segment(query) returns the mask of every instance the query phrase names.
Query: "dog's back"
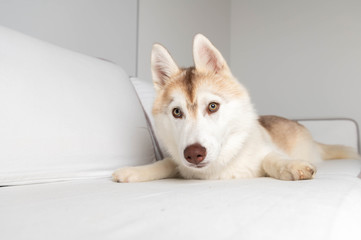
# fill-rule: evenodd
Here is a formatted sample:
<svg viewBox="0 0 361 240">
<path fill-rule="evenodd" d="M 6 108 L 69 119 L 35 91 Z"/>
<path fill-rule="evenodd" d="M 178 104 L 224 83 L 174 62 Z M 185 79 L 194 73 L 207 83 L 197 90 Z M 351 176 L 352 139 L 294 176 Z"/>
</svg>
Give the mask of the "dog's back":
<svg viewBox="0 0 361 240">
<path fill-rule="evenodd" d="M 295 159 L 304 159 L 313 163 L 317 163 L 323 160 L 338 159 L 354 159 L 359 158 L 359 156 L 355 149 L 347 146 L 339 145 L 331 145 L 319 143 L 314 140 L 307 128 L 297 122 L 278 116 L 260 116 L 259 121 L 260 125 L 266 129 L 270 135 L 275 145 L 292 158 Z"/>
</svg>

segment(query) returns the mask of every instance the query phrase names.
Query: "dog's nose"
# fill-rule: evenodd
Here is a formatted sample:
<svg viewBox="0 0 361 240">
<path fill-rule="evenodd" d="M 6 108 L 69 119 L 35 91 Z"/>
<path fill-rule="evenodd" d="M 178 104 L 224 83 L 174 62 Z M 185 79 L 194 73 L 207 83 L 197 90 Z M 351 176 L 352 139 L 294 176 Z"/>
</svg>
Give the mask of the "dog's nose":
<svg viewBox="0 0 361 240">
<path fill-rule="evenodd" d="M 186 147 L 184 151 L 184 158 L 190 163 L 196 164 L 196 165 L 203 161 L 205 158 L 207 153 L 206 152 L 206 148 L 199 144 L 200 143 L 196 143 Z"/>
</svg>

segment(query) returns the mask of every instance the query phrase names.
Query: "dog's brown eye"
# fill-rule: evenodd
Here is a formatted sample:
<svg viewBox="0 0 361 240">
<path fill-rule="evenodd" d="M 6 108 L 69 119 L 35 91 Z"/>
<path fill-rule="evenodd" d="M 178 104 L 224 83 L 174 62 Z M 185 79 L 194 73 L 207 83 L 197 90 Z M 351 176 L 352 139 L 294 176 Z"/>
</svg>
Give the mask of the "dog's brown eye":
<svg viewBox="0 0 361 240">
<path fill-rule="evenodd" d="M 182 118 L 183 114 L 181 110 L 178 108 L 174 108 L 172 112 L 173 116 L 176 118 Z"/>
<path fill-rule="evenodd" d="M 208 105 L 208 109 L 209 113 L 213 113 L 218 111 L 219 107 L 219 104 L 214 102 L 212 102 Z"/>
</svg>

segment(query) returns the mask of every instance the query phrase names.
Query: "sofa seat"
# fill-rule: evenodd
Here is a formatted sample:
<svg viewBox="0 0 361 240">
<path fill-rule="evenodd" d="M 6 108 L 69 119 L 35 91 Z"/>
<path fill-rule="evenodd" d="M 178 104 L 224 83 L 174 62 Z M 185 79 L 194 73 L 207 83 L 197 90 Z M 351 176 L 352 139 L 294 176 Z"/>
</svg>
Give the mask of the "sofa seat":
<svg viewBox="0 0 361 240">
<path fill-rule="evenodd" d="M 361 164 L 359 160 L 335 160 L 323 162 L 320 166 L 315 179 L 307 181 L 283 181 L 267 178 L 213 181 L 170 179 L 141 183 L 123 184 L 115 183 L 107 178 L 5 187 L 0 188 L 0 239 L 65 239 L 69 240 L 74 239 L 159 239 L 273 239 L 359 239 L 359 217 L 361 213 L 361 180 L 355 177 L 359 171 Z"/>
</svg>

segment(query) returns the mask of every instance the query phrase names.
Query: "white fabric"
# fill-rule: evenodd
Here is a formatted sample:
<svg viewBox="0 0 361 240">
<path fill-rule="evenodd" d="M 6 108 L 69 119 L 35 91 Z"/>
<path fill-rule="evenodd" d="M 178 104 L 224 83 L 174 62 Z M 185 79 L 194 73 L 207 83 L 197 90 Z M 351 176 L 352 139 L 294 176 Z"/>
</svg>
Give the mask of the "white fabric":
<svg viewBox="0 0 361 240">
<path fill-rule="evenodd" d="M 139 165 L 149 163 L 154 160 L 154 151 L 151 139 L 143 113 L 135 92 L 126 73 L 119 67 L 110 63 L 63 49 L 26 36 L 0 26 L 0 185 L 7 185 L 42 182 L 77 178 L 110 176 L 111 172 L 119 167 L 127 165 Z"/>
<path fill-rule="evenodd" d="M 131 77 L 131 81 L 138 95 L 145 112 L 149 118 L 150 121 L 153 126 L 155 124 L 154 123 L 152 115 L 152 109 L 155 98 L 155 90 L 152 82 L 133 77 L 132 79 Z"/>
<path fill-rule="evenodd" d="M 166 151 L 165 150 L 165 149 L 157 139 L 156 137 L 156 133 L 154 131 L 154 122 L 152 113 L 152 109 L 155 98 L 155 89 L 152 82 L 147 81 L 137 78 L 131 78 L 131 81 L 136 91 L 140 101 L 143 107 L 144 112 L 148 121 L 149 127 L 152 132 L 153 142 L 156 147 L 156 152 L 157 160 L 160 160 L 167 156 L 168 156 Z"/>
<path fill-rule="evenodd" d="M 320 240 L 359 239 L 361 208 L 361 180 L 355 177 L 361 166 L 359 160 L 336 160 L 325 162 L 320 166 L 315 179 L 306 181 L 282 181 L 269 178 L 263 178 L 240 180 L 216 181 L 170 179 L 143 183 L 125 184 L 113 183 L 110 179 L 90 180 L 22 186 L 0 188 L 0 239 L 12 240 L 31 239 L 65 239 L 70 240 L 91 239 L 156 239 L 160 240 L 197 239 L 238 239 L 256 240 L 260 239 L 281 240 L 285 239 L 300 240 Z"/>
</svg>

